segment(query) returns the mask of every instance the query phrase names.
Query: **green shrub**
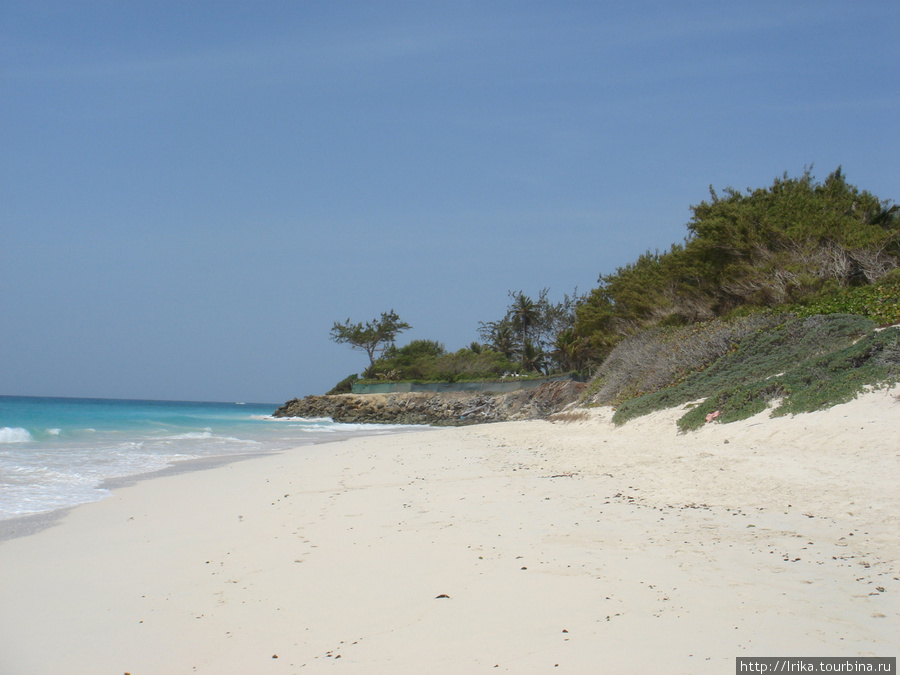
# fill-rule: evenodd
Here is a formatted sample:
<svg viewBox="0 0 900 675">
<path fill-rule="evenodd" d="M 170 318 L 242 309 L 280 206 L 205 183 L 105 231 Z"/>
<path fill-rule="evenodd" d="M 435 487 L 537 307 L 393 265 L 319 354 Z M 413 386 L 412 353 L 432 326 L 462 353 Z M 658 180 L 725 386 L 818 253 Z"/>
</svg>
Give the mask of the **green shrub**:
<svg viewBox="0 0 900 675">
<path fill-rule="evenodd" d="M 719 392 L 731 392 L 728 396 L 737 396 L 740 401 L 752 400 L 754 396 L 771 396 L 772 392 L 755 393 L 738 390 L 742 387 L 763 387 L 767 378 L 774 378 L 804 362 L 850 346 L 855 340 L 875 328 L 874 322 L 863 317 L 848 315 L 815 316 L 804 318 L 781 315 L 782 324 L 772 328 L 749 333 L 736 347 L 725 353 L 703 370 L 692 372 L 683 379 L 657 391 L 623 401 L 617 409 L 612 421 L 620 424 L 630 419 L 658 410 L 677 406 L 699 399 L 715 400 Z M 721 406 L 708 410 L 705 403 L 701 408 L 707 412 L 723 410 L 723 417 L 728 418 Z M 724 407 L 730 410 L 733 406 L 746 409 L 747 403 L 740 404 Z"/>
<path fill-rule="evenodd" d="M 521 367 L 499 352 L 488 349 L 477 352 L 464 348 L 454 353 L 444 355 L 434 360 L 426 374 L 430 380 L 451 382 L 460 381 L 471 381 L 485 379 L 497 379 L 508 373 L 516 373 Z"/>
<path fill-rule="evenodd" d="M 353 374 L 348 376 L 335 385 L 332 389 L 325 393 L 328 395 L 332 395 L 348 393 L 352 393 L 352 385 L 359 379 L 357 374 Z"/>
<path fill-rule="evenodd" d="M 840 167 L 820 183 L 806 170 L 801 176 L 777 178 L 770 186 L 742 192 L 728 187 L 721 194 L 710 188 L 710 200 L 691 206 L 692 216 L 684 242 L 663 250 L 648 251 L 633 262 L 600 277 L 600 285 L 585 296 L 576 307 L 575 333 L 589 340 L 597 356 L 606 357 L 621 339 L 653 326 L 695 322 L 726 316 L 741 306 L 774 308 L 803 303 L 803 316 L 824 313 L 849 313 L 867 316 L 884 326 L 900 321 L 900 289 L 895 275 L 893 286 L 878 283 L 900 266 L 900 206 L 849 184 Z"/>
<path fill-rule="evenodd" d="M 385 357 L 378 360 L 366 375 L 368 380 L 376 381 L 381 380 L 431 382 L 448 382 L 498 379 L 509 373 L 517 373 L 522 367 L 502 354 L 489 348 L 483 348 L 477 351 L 465 347 L 454 353 L 446 353 L 441 344 L 431 341 L 419 340 L 401 348 L 386 351 Z"/>
<path fill-rule="evenodd" d="M 819 297 L 793 309 L 798 315 L 807 316 L 818 314 L 843 313 L 855 314 L 868 317 L 881 326 L 886 326 L 900 323 L 900 268 L 887 275 L 876 284 L 846 289 L 833 289 Z"/>
<path fill-rule="evenodd" d="M 703 369 L 734 348 L 748 335 L 784 322 L 787 317 L 768 313 L 757 313 L 729 321 L 715 320 L 677 328 L 655 328 L 626 339 L 616 346 L 598 370 L 585 398 L 594 403 L 616 405 L 628 399 L 664 389 L 680 382 L 692 373 Z"/>
<path fill-rule="evenodd" d="M 686 413 L 678 422 L 679 429 L 688 430 L 704 425 L 708 414 L 720 411 L 717 421 L 725 423 L 747 418 L 765 410 L 771 401 L 780 400 L 772 412 L 774 416 L 815 411 L 852 400 L 865 389 L 891 385 L 900 381 L 900 328 L 890 328 L 868 334 L 853 344 L 806 360 L 766 381 L 759 381 L 720 390 Z"/>
</svg>

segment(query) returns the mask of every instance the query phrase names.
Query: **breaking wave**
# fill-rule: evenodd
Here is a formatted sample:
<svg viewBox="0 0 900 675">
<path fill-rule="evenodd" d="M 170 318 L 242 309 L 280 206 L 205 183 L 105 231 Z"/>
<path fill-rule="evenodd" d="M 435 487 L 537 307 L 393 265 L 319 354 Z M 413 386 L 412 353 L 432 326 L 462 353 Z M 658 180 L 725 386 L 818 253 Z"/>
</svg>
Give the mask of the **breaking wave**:
<svg viewBox="0 0 900 675">
<path fill-rule="evenodd" d="M 32 437 L 28 430 L 20 427 L 2 427 L 0 430 L 0 443 L 21 443 L 33 441 Z"/>
</svg>

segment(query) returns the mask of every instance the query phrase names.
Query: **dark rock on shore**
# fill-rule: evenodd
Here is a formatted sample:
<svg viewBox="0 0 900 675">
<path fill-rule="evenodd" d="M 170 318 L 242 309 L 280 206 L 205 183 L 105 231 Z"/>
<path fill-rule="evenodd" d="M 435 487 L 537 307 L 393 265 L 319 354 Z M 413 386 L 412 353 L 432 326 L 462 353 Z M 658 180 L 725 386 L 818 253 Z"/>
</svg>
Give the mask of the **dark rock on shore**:
<svg viewBox="0 0 900 675">
<path fill-rule="evenodd" d="M 276 417 L 330 418 L 339 423 L 366 423 L 463 425 L 479 423 L 546 418 L 576 400 L 586 385 L 572 381 L 548 383 L 537 388 L 502 394 L 475 392 L 452 392 L 434 393 L 422 392 L 379 394 L 349 394 L 314 396 L 289 401 L 272 413 Z"/>
</svg>

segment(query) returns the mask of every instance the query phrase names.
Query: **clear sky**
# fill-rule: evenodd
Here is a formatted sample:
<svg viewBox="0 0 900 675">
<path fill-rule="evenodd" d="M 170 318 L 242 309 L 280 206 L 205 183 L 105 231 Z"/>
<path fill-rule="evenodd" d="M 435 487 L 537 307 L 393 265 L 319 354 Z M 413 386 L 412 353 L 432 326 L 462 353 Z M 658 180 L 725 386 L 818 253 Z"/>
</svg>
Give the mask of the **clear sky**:
<svg viewBox="0 0 900 675">
<path fill-rule="evenodd" d="M 162 0 L 0 0 L 0 394 L 279 402 L 325 389 L 366 365 L 366 355 L 328 341 L 333 321 L 371 319 L 392 308 L 414 328 L 400 339 L 435 338 L 454 351 L 476 339 L 478 322 L 501 318 L 511 290 L 551 289 L 551 298 L 596 287 L 597 279 L 651 249 L 664 249 L 685 236 L 690 206 L 708 197 L 708 187 L 762 187 L 784 172 L 798 176 L 808 164 L 820 180 L 841 164 L 850 182 L 887 200 L 900 198 L 900 52 L 900 1 L 837 0 L 510 2 Z"/>
</svg>

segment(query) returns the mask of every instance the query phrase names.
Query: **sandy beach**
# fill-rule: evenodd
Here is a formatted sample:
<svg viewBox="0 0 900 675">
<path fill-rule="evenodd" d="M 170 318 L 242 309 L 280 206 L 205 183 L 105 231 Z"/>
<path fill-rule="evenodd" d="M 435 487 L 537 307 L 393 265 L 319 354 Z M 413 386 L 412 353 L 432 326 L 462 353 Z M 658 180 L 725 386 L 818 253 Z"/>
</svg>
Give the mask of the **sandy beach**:
<svg viewBox="0 0 900 675">
<path fill-rule="evenodd" d="M 548 421 L 515 422 L 348 440 L 137 482 L 102 501 L 80 506 L 37 533 L 0 542 L 0 674 L 356 673 L 728 673 L 739 656 L 897 656 L 900 643 L 900 389 L 872 392 L 828 411 L 770 420 L 768 413 L 731 425 L 713 423 L 691 434 L 676 432 L 677 411 L 661 412 L 614 428 L 610 409 L 598 408 Z"/>
</svg>

